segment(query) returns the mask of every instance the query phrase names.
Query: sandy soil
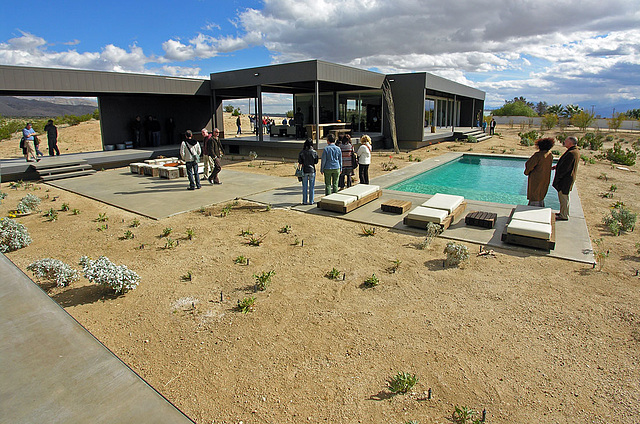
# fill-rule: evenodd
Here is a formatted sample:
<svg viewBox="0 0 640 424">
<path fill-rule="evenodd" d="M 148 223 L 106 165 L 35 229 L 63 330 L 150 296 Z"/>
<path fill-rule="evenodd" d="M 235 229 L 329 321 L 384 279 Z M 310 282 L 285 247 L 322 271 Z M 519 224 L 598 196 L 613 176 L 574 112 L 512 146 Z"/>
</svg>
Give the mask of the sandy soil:
<svg viewBox="0 0 640 424">
<path fill-rule="evenodd" d="M 8 196 L 0 206 L 2 217 L 29 191 L 43 198 L 42 211 L 68 204 L 82 213 L 60 212 L 56 222 L 47 222 L 41 212 L 18 219 L 28 227 L 34 243 L 7 256 L 22 269 L 37 259 L 52 257 L 75 266 L 81 255 L 107 256 L 117 264 L 125 264 L 142 276 L 140 287 L 118 298 L 82 279 L 63 289 L 46 282 L 38 283 L 74 317 L 143 378 L 198 423 L 403 423 L 412 419 L 422 423 L 450 423 L 455 405 L 486 411 L 489 423 L 637 423 L 640 415 L 640 293 L 638 232 L 612 237 L 601 224 L 611 202 L 621 200 L 634 211 L 640 210 L 638 165 L 628 171 L 617 169 L 604 160 L 591 164 L 581 164 L 577 182 L 591 238 L 602 238 L 610 254 L 601 272 L 587 265 L 510 251 L 497 251 L 495 256 L 476 256 L 480 246 L 468 244 L 472 258 L 461 268 L 443 268 L 445 241 L 437 238 L 428 250 L 418 250 L 419 237 L 378 227 L 375 236 L 363 236 L 361 225 L 333 218 L 317 216 L 240 201 L 227 216 L 221 216 L 222 204 L 156 222 L 43 184 L 17 190 L 1 184 Z M 517 128 L 497 128 L 501 135 L 481 144 L 445 143 L 411 152 L 412 157 L 427 158 L 450 150 L 530 155 L 534 148 L 518 146 Z M 241 171 L 290 175 L 292 167 L 258 159 L 252 163 L 235 161 L 224 165 Z M 412 393 L 393 396 L 387 388 L 387 380 L 404 370 L 420 377 Z M 256 293 L 254 274 L 275 270 L 271 286 Z M 237 300 L 255 295 L 255 311 L 244 315 L 236 310 Z M 241 234 L 245 229 L 265 238 L 260 246 L 250 246 Z M 380 163 L 388 160 L 389 152 L 377 153 L 371 175 L 383 173 Z M 170 228 L 178 246 L 166 250 L 163 229 Z M 381 285 L 367 290 L 362 283 L 375 273 Z M 109 216 L 108 230 L 98 231 L 98 213 Z M 408 164 L 408 152 L 392 158 L 399 167 Z M 332 281 L 324 275 L 335 267 L 342 278 Z M 612 199 L 600 197 L 614 183 L 617 187 Z M 617 133 L 628 142 L 636 141 L 639 134 Z M 248 266 L 233 263 L 239 255 L 250 259 Z M 132 240 L 121 238 L 128 229 L 136 235 Z M 185 236 L 188 227 L 196 234 L 192 241 Z M 394 261 L 402 261 L 396 273 L 391 270 Z M 130 227 L 135 218 L 142 224 L 136 228 Z M 183 278 L 190 270 L 193 276 L 190 282 Z M 289 225 L 291 233 L 278 232 Z"/>
</svg>

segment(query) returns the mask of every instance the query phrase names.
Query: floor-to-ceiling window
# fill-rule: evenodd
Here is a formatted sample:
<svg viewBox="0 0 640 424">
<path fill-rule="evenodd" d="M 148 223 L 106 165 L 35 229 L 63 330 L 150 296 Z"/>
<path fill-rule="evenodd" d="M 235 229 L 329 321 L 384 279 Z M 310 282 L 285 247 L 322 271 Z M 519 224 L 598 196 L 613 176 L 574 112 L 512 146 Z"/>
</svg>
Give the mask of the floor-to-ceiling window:
<svg viewBox="0 0 640 424">
<path fill-rule="evenodd" d="M 424 121 L 424 127 L 428 127 L 435 126 L 435 100 L 430 98 L 425 98 Z"/>
<path fill-rule="evenodd" d="M 378 133 L 382 132 L 382 93 L 379 89 L 374 91 L 360 92 L 342 92 L 338 93 L 338 118 L 343 122 L 350 123 L 352 131 L 357 133 L 360 132 Z"/>
<path fill-rule="evenodd" d="M 428 97 L 425 100 L 425 126 L 433 125 L 440 127 L 458 126 L 460 121 L 460 108 L 461 102 L 452 99 Z"/>
</svg>

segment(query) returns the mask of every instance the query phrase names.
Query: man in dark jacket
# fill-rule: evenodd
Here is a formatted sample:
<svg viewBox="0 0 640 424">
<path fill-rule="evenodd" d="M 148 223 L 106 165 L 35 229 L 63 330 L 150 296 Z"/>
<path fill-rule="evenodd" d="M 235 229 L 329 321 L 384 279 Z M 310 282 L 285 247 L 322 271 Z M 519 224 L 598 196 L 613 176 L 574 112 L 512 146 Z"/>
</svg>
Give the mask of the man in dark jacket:
<svg viewBox="0 0 640 424">
<path fill-rule="evenodd" d="M 569 217 L 569 194 L 575 182 L 580 155 L 577 145 L 577 137 L 570 136 L 565 139 L 563 144 L 567 149 L 558 161 L 556 165 L 551 168 L 556 170 L 552 186 L 557 190 L 560 206 L 560 212 L 556 214 L 556 220 L 561 221 L 567 221 Z"/>
<path fill-rule="evenodd" d="M 213 170 L 210 175 L 208 179 L 210 183 L 215 184 L 222 184 L 219 180 L 218 175 L 221 170 L 221 159 L 224 154 L 223 148 L 219 138 L 219 132 L 218 128 L 214 128 L 213 135 L 210 140 L 210 149 L 208 153 L 212 155 L 213 159 Z"/>
<path fill-rule="evenodd" d="M 58 133 L 57 128 L 54 124 L 53 120 L 49 119 L 43 130 L 47 133 L 47 135 L 49 152 L 49 156 L 60 155 L 59 149 L 57 145 L 57 141 Z"/>
</svg>

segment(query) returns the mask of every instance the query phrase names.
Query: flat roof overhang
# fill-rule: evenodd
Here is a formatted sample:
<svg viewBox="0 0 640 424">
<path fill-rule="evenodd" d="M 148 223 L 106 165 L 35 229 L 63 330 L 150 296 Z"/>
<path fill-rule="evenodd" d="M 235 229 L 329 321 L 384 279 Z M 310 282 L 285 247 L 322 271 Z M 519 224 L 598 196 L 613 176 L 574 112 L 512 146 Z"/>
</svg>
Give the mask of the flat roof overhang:
<svg viewBox="0 0 640 424">
<path fill-rule="evenodd" d="M 184 78 L 139 74 L 82 70 L 42 68 L 0 65 L 0 95 L 15 96 L 35 95 L 42 96 L 70 96 L 93 97 L 108 95 L 166 95 L 211 96 L 209 81 L 205 79 Z"/>
<path fill-rule="evenodd" d="M 485 101 L 485 92 L 463 84 L 455 82 L 433 74 L 425 72 L 415 73 L 393 74 L 387 76 L 389 80 L 393 80 L 420 79 L 422 87 L 432 92 L 459 96 L 477 100 Z"/>
<path fill-rule="evenodd" d="M 256 96 L 256 90 L 259 85 L 262 92 L 282 93 L 289 94 L 314 93 L 316 80 L 321 91 L 347 91 L 381 89 L 386 75 L 378 73 L 317 60 L 275 65 L 214 73 L 210 74 L 211 89 L 215 91 L 216 97 L 229 99 L 240 98 L 251 98 Z"/>
</svg>

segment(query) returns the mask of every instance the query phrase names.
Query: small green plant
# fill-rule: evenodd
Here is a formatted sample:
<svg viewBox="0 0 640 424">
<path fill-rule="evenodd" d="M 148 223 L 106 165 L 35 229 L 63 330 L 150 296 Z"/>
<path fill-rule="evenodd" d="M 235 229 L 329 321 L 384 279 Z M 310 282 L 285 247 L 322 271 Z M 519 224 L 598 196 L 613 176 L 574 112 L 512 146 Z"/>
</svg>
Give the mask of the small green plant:
<svg viewBox="0 0 640 424">
<path fill-rule="evenodd" d="M 609 256 L 610 253 L 609 249 L 605 249 L 603 237 L 598 239 L 594 239 L 593 241 L 595 245 L 594 254 L 598 268 L 598 272 L 602 270 L 605 264 L 606 260 Z"/>
<path fill-rule="evenodd" d="M 132 222 L 130 226 L 133 228 L 136 228 L 140 226 L 140 222 L 136 217 Z"/>
<path fill-rule="evenodd" d="M 581 155 L 580 157 L 584 164 L 595 164 L 596 162 L 594 158 L 593 157 L 589 157 L 584 155 Z"/>
<path fill-rule="evenodd" d="M 542 134 L 543 133 L 540 133 L 536 130 L 532 130 L 530 131 L 525 133 L 519 132 L 518 135 L 520 138 L 520 144 L 524 146 L 532 146 L 534 145 L 536 140 L 539 139 Z"/>
<path fill-rule="evenodd" d="M 415 374 L 411 374 L 406 372 L 399 372 L 388 381 L 388 387 L 391 392 L 395 394 L 404 394 L 411 390 L 415 385 L 419 379 Z"/>
<path fill-rule="evenodd" d="M 293 245 L 296 246 L 300 245 L 301 243 L 300 239 L 297 236 L 294 240 Z"/>
<path fill-rule="evenodd" d="M 49 258 L 45 258 L 34 262 L 27 266 L 27 270 L 33 272 L 34 276 L 51 281 L 55 281 L 56 285 L 60 287 L 64 287 L 79 279 L 78 272 L 63 262 L 59 260 Z"/>
<path fill-rule="evenodd" d="M 248 238 L 247 243 L 251 246 L 260 246 L 266 237 L 266 234 L 261 236 L 252 235 Z"/>
<path fill-rule="evenodd" d="M 192 281 L 193 277 L 193 275 L 192 271 L 188 270 L 186 274 L 181 276 L 181 280 L 184 281 Z"/>
<path fill-rule="evenodd" d="M 598 179 L 599 179 L 603 180 L 602 179 L 606 181 L 608 181 L 608 177 L 606 173 L 601 173 L 599 177 L 598 175 Z"/>
<path fill-rule="evenodd" d="M 389 270 L 390 270 L 391 273 L 397 273 L 402 262 L 402 261 L 397 259 L 392 261 L 392 264 Z"/>
<path fill-rule="evenodd" d="M 289 234 L 291 231 L 291 227 L 289 225 L 285 225 L 285 226 L 279 229 L 278 232 L 280 233 Z"/>
<path fill-rule="evenodd" d="M 374 236 L 376 232 L 376 228 L 374 227 L 370 227 L 368 228 L 363 226 L 362 229 L 362 234 L 365 236 Z"/>
<path fill-rule="evenodd" d="M 70 210 L 69 204 L 67 203 L 63 203 L 60 210 L 65 212 Z"/>
<path fill-rule="evenodd" d="M 192 240 L 195 236 L 195 232 L 193 228 L 187 228 L 186 232 L 186 236 L 188 240 Z"/>
<path fill-rule="evenodd" d="M 106 213 L 99 213 L 98 218 L 97 217 L 96 222 L 104 222 L 108 221 L 108 217 Z"/>
<path fill-rule="evenodd" d="M 135 238 L 135 236 L 133 232 L 129 230 L 126 230 L 123 235 L 122 239 L 125 240 L 127 240 Z"/>
<path fill-rule="evenodd" d="M 160 237 L 167 237 L 172 233 L 173 229 L 170 227 L 165 227 L 162 232 L 162 236 Z"/>
<path fill-rule="evenodd" d="M 44 217 L 45 217 L 47 221 L 52 222 L 57 220 L 58 218 L 58 213 L 55 209 L 51 208 L 46 212 L 45 211 Z"/>
<path fill-rule="evenodd" d="M 445 266 L 458 266 L 465 261 L 469 260 L 469 251 L 467 247 L 459 243 L 453 242 L 448 242 L 444 250 L 447 255 L 445 262 Z"/>
<path fill-rule="evenodd" d="M 176 247 L 176 242 L 175 240 L 168 237 L 167 237 L 165 241 L 165 244 L 164 248 L 168 250 Z"/>
<path fill-rule="evenodd" d="M 374 272 L 371 277 L 367 278 L 364 282 L 364 286 L 368 288 L 372 288 L 378 286 L 380 283 L 380 281 L 378 277 L 377 277 Z"/>
<path fill-rule="evenodd" d="M 271 204 L 267 204 L 266 208 L 265 209 L 266 212 L 268 212 L 272 210 L 272 206 Z"/>
<path fill-rule="evenodd" d="M 108 228 L 108 224 L 103 224 L 98 227 L 97 226 L 97 231 L 102 232 L 107 230 Z"/>
<path fill-rule="evenodd" d="M 474 419 L 478 412 L 465 406 L 460 407 L 456 406 L 454 411 L 452 415 L 452 421 L 456 424 L 478 424 L 482 423 L 482 419 L 478 418 Z"/>
<path fill-rule="evenodd" d="M 340 275 L 340 271 L 335 268 L 335 267 L 331 269 L 333 270 L 328 271 L 325 275 L 328 279 L 336 280 L 338 279 Z"/>
<path fill-rule="evenodd" d="M 73 209 L 71 210 L 73 211 L 71 211 L 73 215 L 78 215 L 82 212 L 79 209 L 75 208 Z"/>
<path fill-rule="evenodd" d="M 248 261 L 246 257 L 241 255 L 242 256 L 239 256 L 234 259 L 234 263 L 243 265 L 247 264 L 247 260 Z"/>
<path fill-rule="evenodd" d="M 251 230 L 247 229 L 246 230 L 242 230 L 240 233 L 240 236 L 246 237 L 248 236 L 252 236 L 254 234 Z"/>
<path fill-rule="evenodd" d="M 225 205 L 221 211 L 221 217 L 225 217 L 228 216 L 231 211 L 232 207 L 229 203 L 228 205 Z"/>
<path fill-rule="evenodd" d="M 637 217 L 636 213 L 630 211 L 624 204 L 624 203 L 620 201 L 611 206 L 610 216 L 603 217 L 603 222 L 607 227 L 611 233 L 617 236 L 624 232 L 633 231 Z"/>
<path fill-rule="evenodd" d="M 391 156 L 388 156 L 389 160 L 386 162 L 382 162 L 381 164 L 383 172 L 384 171 L 391 171 L 397 169 L 398 167 L 393 161 L 393 156 L 389 155 Z"/>
<path fill-rule="evenodd" d="M 245 314 L 254 310 L 254 307 L 256 299 L 255 297 L 250 297 L 246 298 L 246 297 L 241 300 L 237 300 L 237 307 L 239 311 Z"/>
<path fill-rule="evenodd" d="M 613 184 L 612 184 L 609 189 L 609 191 L 614 192 L 618 191 L 617 190 L 617 185 Z"/>
<path fill-rule="evenodd" d="M 255 278 L 256 282 L 255 286 L 257 291 L 264 291 L 271 283 L 272 278 L 275 274 L 275 270 L 271 270 L 267 272 L 262 272 L 259 274 L 254 274 L 253 277 Z"/>
</svg>

